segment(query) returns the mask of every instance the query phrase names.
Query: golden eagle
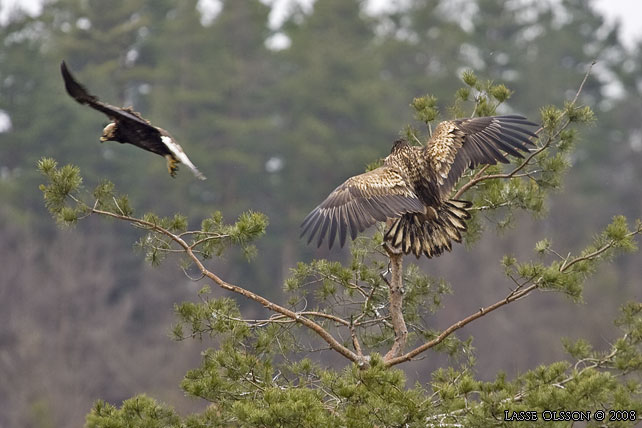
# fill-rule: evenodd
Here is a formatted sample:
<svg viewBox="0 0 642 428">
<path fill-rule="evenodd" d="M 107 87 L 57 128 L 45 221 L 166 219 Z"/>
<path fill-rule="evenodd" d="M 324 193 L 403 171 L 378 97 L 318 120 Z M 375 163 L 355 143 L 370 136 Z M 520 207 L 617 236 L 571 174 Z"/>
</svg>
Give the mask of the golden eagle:
<svg viewBox="0 0 642 428">
<path fill-rule="evenodd" d="M 348 231 L 353 241 L 359 233 L 379 221 L 394 220 L 385 233 L 384 240 L 394 248 L 399 248 L 406 254 L 412 252 L 417 258 L 423 254 L 430 258 L 452 248 L 451 241 L 461 242 L 461 232 L 466 230 L 466 221 L 470 216 L 466 209 L 473 205 L 467 201 L 448 199 L 452 189 L 467 168 L 483 164 L 509 163 L 504 153 L 523 158 L 520 151 L 528 152 L 527 144 L 533 144 L 528 137 L 538 137 L 523 126 L 538 126 L 519 115 L 506 115 L 444 121 L 439 124 L 425 146 L 411 146 L 404 140 L 397 140 L 381 166 L 368 172 L 351 177 L 338 187 L 303 220 L 301 237 L 309 233 L 308 244 L 318 234 L 317 246 L 321 245 L 326 234 L 331 249 L 338 231 L 340 246 L 344 245 Z"/>
<path fill-rule="evenodd" d="M 174 177 L 178 168 L 177 163 L 182 163 L 191 169 L 196 177 L 202 180 L 207 179 L 193 164 L 186 155 L 182 148 L 166 130 L 154 126 L 131 108 L 119 108 L 99 101 L 97 97 L 88 93 L 85 87 L 76 81 L 68 69 L 64 61 L 61 62 L 61 71 L 64 81 L 66 90 L 71 97 L 81 104 L 87 105 L 107 115 L 111 121 L 104 129 L 100 141 L 114 141 L 132 144 L 146 150 L 167 158 L 167 165 L 170 175 Z"/>
</svg>

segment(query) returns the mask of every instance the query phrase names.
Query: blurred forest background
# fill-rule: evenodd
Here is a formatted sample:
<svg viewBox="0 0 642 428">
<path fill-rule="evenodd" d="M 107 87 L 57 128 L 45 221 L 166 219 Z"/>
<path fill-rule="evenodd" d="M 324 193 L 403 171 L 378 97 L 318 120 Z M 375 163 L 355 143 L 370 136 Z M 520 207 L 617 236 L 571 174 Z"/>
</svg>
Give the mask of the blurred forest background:
<svg viewBox="0 0 642 428">
<path fill-rule="evenodd" d="M 203 404 L 185 399 L 178 385 L 186 370 L 198 364 L 200 351 L 211 344 L 194 342 L 173 343 L 169 338 L 174 302 L 194 300 L 201 285 L 186 278 L 173 260 L 152 269 L 132 247 L 140 233 L 127 225 L 92 219 L 71 230 L 59 230 L 44 208 L 36 162 L 42 155 L 79 166 L 89 189 L 106 177 L 129 196 L 137 212 L 184 213 L 196 224 L 215 210 L 221 210 L 229 221 L 250 208 L 269 215 L 270 225 L 253 263 L 233 252 L 211 266 L 221 277 L 278 300 L 285 279 L 296 262 L 322 256 L 342 261 L 348 253 L 308 247 L 298 239 L 298 226 L 306 214 L 346 177 L 363 171 L 365 165 L 388 154 L 393 140 L 412 119 L 411 99 L 429 93 L 438 96 L 444 120 L 464 69 L 473 68 L 481 78 L 505 84 L 516 92 L 499 113 L 517 112 L 537 121 L 539 107 L 572 98 L 593 58 L 599 60 L 579 100 L 595 109 L 599 122 L 584 132 L 563 191 L 549 202 L 549 216 L 540 220 L 524 215 L 502 234 L 489 233 L 471 249 L 460 246 L 439 259 L 419 261 L 423 271 L 446 278 L 454 289 L 433 321 L 439 329 L 504 296 L 509 285 L 498 262 L 505 253 L 530 259 L 534 242 L 549 236 L 558 248 L 577 249 L 591 241 L 586 232 L 602 228 L 617 213 L 637 219 L 642 211 L 642 43 L 625 49 L 617 24 L 608 24 L 590 1 L 407 0 L 373 14 L 364 0 L 317 0 L 311 8 L 290 7 L 283 22 L 271 26 L 269 5 L 257 0 L 213 2 L 218 8 L 205 7 L 196 0 L 50 0 L 36 18 L 15 12 L 0 29 L 0 384 L 0 426 L 44 427 L 80 423 L 97 397 L 115 403 L 144 391 L 186 413 Z M 641 298 L 640 256 L 627 256 L 602 270 L 587 286 L 582 306 L 544 292 L 494 313 L 462 331 L 460 337 L 474 336 L 480 379 L 490 379 L 501 369 L 510 375 L 563 358 L 561 337 L 585 337 L 599 350 L 617 333 L 611 322 L 623 301 Z M 176 179 L 169 178 L 163 159 L 129 145 L 97 142 L 106 117 L 75 102 L 65 94 L 58 67 L 63 58 L 89 90 L 110 104 L 131 105 L 154 123 L 171 131 L 208 180 L 200 183 L 183 167 Z M 425 359 L 403 366 L 411 379 L 428 383 L 430 372 L 447 362 L 443 356 L 427 353 Z M 246 315 L 260 309 L 248 304 Z"/>
</svg>

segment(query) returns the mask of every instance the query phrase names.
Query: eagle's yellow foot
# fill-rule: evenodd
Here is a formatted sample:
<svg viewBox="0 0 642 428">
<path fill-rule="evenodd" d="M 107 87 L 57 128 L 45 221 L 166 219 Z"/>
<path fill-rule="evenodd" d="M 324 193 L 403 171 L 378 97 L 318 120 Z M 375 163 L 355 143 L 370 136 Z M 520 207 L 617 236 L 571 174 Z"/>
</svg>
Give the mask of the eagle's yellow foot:
<svg viewBox="0 0 642 428">
<path fill-rule="evenodd" d="M 178 171 L 178 168 L 177 164 L 178 162 L 169 155 L 166 156 L 167 162 L 167 166 L 169 174 L 173 177 L 177 176 L 176 175 L 176 171 Z"/>
</svg>

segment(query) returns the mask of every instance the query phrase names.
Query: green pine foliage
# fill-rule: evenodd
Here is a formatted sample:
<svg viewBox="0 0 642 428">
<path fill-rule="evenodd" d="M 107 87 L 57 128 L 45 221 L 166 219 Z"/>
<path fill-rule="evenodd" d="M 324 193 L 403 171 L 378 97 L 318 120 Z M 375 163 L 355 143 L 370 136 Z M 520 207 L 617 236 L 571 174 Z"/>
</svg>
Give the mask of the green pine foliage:
<svg viewBox="0 0 642 428">
<path fill-rule="evenodd" d="M 287 306 L 280 306 L 247 289 L 225 282 L 203 265 L 236 246 L 248 257 L 256 255 L 255 241 L 264 235 L 268 222 L 265 215 L 250 211 L 240 215 L 234 224 L 226 224 L 219 210 L 202 220 L 199 229 L 190 229 L 190 219 L 180 214 L 163 217 L 150 212 L 136 217 L 127 197 L 118 193 L 113 183 L 102 180 L 91 193 L 85 190 L 79 168 L 69 165 L 59 167 L 55 159 L 42 158 L 37 167 L 47 180 L 41 187 L 47 208 L 60 225 L 72 225 L 92 215 L 125 221 L 142 230 L 137 246 L 153 266 L 174 255 L 181 256 L 180 267 L 194 280 L 206 277 L 215 284 L 252 300 L 268 309 L 250 320 L 234 298 L 215 296 L 209 284 L 202 288 L 196 301 L 175 305 L 177 321 L 171 331 L 176 340 L 214 341 L 215 345 L 203 352 L 200 366 L 187 372 L 180 386 L 187 395 L 209 403 L 205 411 L 182 417 L 168 406 L 140 394 L 117 407 L 99 400 L 87 417 L 87 427 L 169 426 L 292 427 L 343 427 L 510 426 L 513 412 L 536 412 L 539 418 L 535 426 L 551 426 L 546 412 L 580 409 L 592 412 L 613 409 L 626 410 L 627 419 L 608 426 L 632 426 L 642 410 L 642 305 L 633 302 L 625 304 L 616 323 L 623 333 L 607 350 L 597 351 L 585 340 L 561 341 L 569 359 L 537 367 L 510 379 L 500 372 L 493 381 L 481 381 L 475 374 L 475 352 L 471 338 L 462 341 L 455 334 L 461 327 L 536 290 L 557 292 L 576 302 L 582 301 L 585 280 L 618 254 L 637 250 L 636 236 L 642 232 L 642 221 L 631 226 L 624 216 L 617 216 L 583 249 L 569 252 L 555 249 L 553 240 L 547 237 L 535 243 L 535 259 L 522 262 L 507 254 L 500 262 L 512 287 L 505 298 L 440 331 L 434 328 L 435 315 L 442 310 L 443 297 L 453 291 L 446 280 L 426 275 L 416 264 L 408 264 L 403 271 L 403 318 L 408 334 L 403 338 L 405 349 L 391 356 L 386 353 L 400 341 L 392 300 L 392 257 L 383 244 L 381 228 L 371 237 L 359 237 L 352 245 L 348 263 L 319 259 L 298 264 L 284 284 Z M 543 107 L 539 142 L 526 158 L 512 158 L 508 165 L 477 168 L 462 179 L 454 192 L 474 200 L 468 243 L 480 236 L 487 222 L 506 229 L 516 212 L 522 210 L 544 216 L 546 196 L 560 188 L 578 135 L 576 126 L 594 121 L 592 110 L 569 103 L 563 108 Z M 453 105 L 443 109 L 455 113 L 469 104 L 474 114 L 492 114 L 512 93 L 502 84 L 482 83 L 471 70 L 461 76 L 466 86 L 458 91 Z M 395 366 L 431 350 L 448 354 L 450 364 L 433 372 L 425 384 L 409 385 L 403 371 Z M 438 100 L 430 95 L 412 100 L 418 119 L 426 125 L 426 133 L 407 127 L 408 135 L 422 142 L 439 113 Z M 325 363 L 317 357 L 321 351 L 336 351 L 352 361 L 341 367 Z M 551 425 L 566 426 L 562 420 Z"/>
<path fill-rule="evenodd" d="M 241 214 L 234 224 L 225 224 L 221 213 L 217 210 L 201 222 L 201 228 L 196 230 L 188 230 L 188 219 L 180 213 L 170 217 L 161 217 L 153 213 L 146 213 L 139 218 L 135 217 L 127 196 L 116 193 L 114 184 L 106 180 L 101 181 L 90 194 L 83 186 L 83 180 L 77 167 L 68 164 L 59 168 L 57 162 L 50 158 L 42 158 L 38 163 L 38 169 L 46 178 L 49 184 L 39 186 L 45 198 L 45 205 L 57 223 L 67 226 L 74 225 L 80 219 L 93 214 L 103 215 L 128 222 L 148 232 L 136 242 L 136 247 L 145 253 L 145 259 L 153 265 L 158 265 L 168 254 L 178 251 L 174 246 L 181 243 L 206 259 L 216 256 L 222 256 L 227 249 L 233 246 L 239 247 L 248 260 L 255 256 L 256 250 L 253 241 L 264 235 L 269 221 L 264 214 L 250 211 Z M 189 267 L 189 262 L 184 267 Z"/>
<path fill-rule="evenodd" d="M 172 409 L 157 403 L 155 400 L 144 395 L 139 395 L 130 399 L 124 401 L 121 407 L 117 408 L 110 404 L 100 400 L 96 402 L 93 408 L 87 417 L 86 423 L 85 427 L 104 427 L 123 428 L 132 426 L 150 428 L 179 427 L 185 426 L 181 421 L 181 419 Z"/>
<path fill-rule="evenodd" d="M 292 7 L 280 28 L 270 27 L 270 6 L 259 0 L 224 0 L 219 15 L 207 21 L 194 0 L 59 0 L 43 2 L 40 16 L 13 15 L 0 29 L 0 114 L 10 117 L 10 128 L 0 132 L 0 225 L 3 260 L 1 298 L 0 426 L 78 426 L 90 398 L 103 396 L 87 419 L 87 426 L 505 426 L 503 410 L 556 408 L 637 409 L 640 401 L 639 303 L 626 304 L 617 323 L 623 333 L 607 343 L 592 327 L 610 317 L 616 304 L 640 288 L 635 257 L 619 255 L 633 250 L 639 225 L 614 215 L 639 216 L 640 148 L 640 49 L 624 50 L 615 25 L 605 21 L 590 2 L 563 0 L 550 4 L 539 2 L 412 0 L 373 18 L 360 0 L 317 0 L 311 9 Z M 383 361 L 396 335 L 389 321 L 387 255 L 381 249 L 381 232 L 359 238 L 348 253 L 331 253 L 332 260 L 310 260 L 325 255 L 297 240 L 297 224 L 317 202 L 346 177 L 380 165 L 403 123 L 415 119 L 398 133 L 421 145 L 438 121 L 454 117 L 517 112 L 543 124 L 535 156 L 511 177 L 474 179 L 481 169 L 469 173 L 457 186 L 474 205 L 465 240 L 471 249 L 487 231 L 500 230 L 514 254 L 495 265 L 504 253 L 481 243 L 476 251 L 417 263 L 406 259 L 404 308 L 408 331 L 406 350 L 422 343 L 439 342 L 416 357 L 420 384 L 407 383 L 402 372 Z M 495 375 L 482 361 L 475 367 L 475 345 L 498 333 L 493 313 L 476 323 L 486 330 L 473 339 L 455 333 L 440 339 L 453 312 L 447 299 L 454 288 L 457 303 L 487 305 L 488 289 L 514 297 L 532 285 L 559 299 L 554 322 L 587 338 L 563 341 L 569 358 L 537 370 Z M 181 240 L 204 265 L 300 314 L 333 334 L 345 349 L 355 352 L 353 334 L 368 359 L 359 364 L 341 362 L 318 335 L 267 306 L 210 290 L 211 281 L 189 302 L 177 304 L 173 336 L 205 348 L 203 362 L 182 385 L 187 395 L 208 406 L 194 415 L 185 415 L 142 395 L 119 403 L 120 398 L 143 389 L 119 363 L 124 359 L 154 361 L 164 340 L 157 316 L 190 291 L 165 277 L 176 261 L 178 277 L 204 281 L 198 265 L 168 233 Z M 105 102 L 130 106 L 172 133 L 210 180 L 195 184 L 183 167 L 176 180 L 168 178 L 162 159 L 128 145 L 97 142 L 106 117 L 74 102 L 65 94 L 57 68 L 64 58 L 81 81 Z M 509 319 L 513 335 L 523 334 L 541 349 L 557 349 L 556 332 L 537 331 L 542 308 L 523 298 L 519 320 Z M 178 348 L 167 365 L 143 364 L 135 379 L 150 379 L 156 396 L 178 389 L 169 373 L 191 356 Z M 535 348 L 526 346 L 483 356 L 500 366 L 533 367 Z M 474 276 L 463 296 L 443 265 L 460 272 L 463 260 L 470 271 L 500 272 L 484 283 Z M 576 102 L 567 104 L 593 57 L 601 69 L 588 80 Z M 596 314 L 587 321 L 576 319 L 568 301 L 587 301 Z M 507 176 L 522 164 L 513 158 L 510 165 L 487 168 L 481 174 Z M 431 378 L 434 350 L 451 357 Z M 291 43 L 280 49 L 269 48 L 266 39 L 284 34 Z M 99 214 L 135 227 L 100 223 Z M 530 243 L 523 231 L 547 229 Z M 585 127 L 595 119 L 588 105 L 595 108 L 599 126 Z M 550 223 L 526 220 L 551 215 Z M 549 205 L 550 194 L 568 188 Z M 146 269 L 143 260 L 164 267 Z M 57 231 L 54 224 L 76 228 Z M 621 84 L 621 94 L 608 95 Z M 138 254 L 127 251 L 133 241 Z"/>
<path fill-rule="evenodd" d="M 550 255 L 552 260 L 548 265 L 544 261 L 519 263 L 512 257 L 506 256 L 502 263 L 506 270 L 506 275 L 517 285 L 518 289 L 537 281 L 537 286 L 543 289 L 559 291 L 576 301 L 582 301 L 583 285 L 587 278 L 596 272 L 600 263 L 612 260 L 616 253 L 636 251 L 637 247 L 634 237 L 641 232 L 639 223 L 632 230 L 623 216 L 616 216 L 610 224 L 599 234 L 594 238 L 592 243 L 580 251 L 578 255 L 568 254 L 563 256 L 553 248 L 550 239 L 538 241 L 535 246 L 535 251 L 542 256 Z"/>
<path fill-rule="evenodd" d="M 268 357 L 270 347 L 234 346 L 235 340 L 226 341 L 217 351 L 209 350 L 204 353 L 202 366 L 188 372 L 181 384 L 186 393 L 211 403 L 204 412 L 180 419 L 172 409 L 143 395 L 125 401 L 119 409 L 102 401 L 98 401 L 87 418 L 87 427 L 169 426 L 300 427 L 387 427 L 464 426 L 468 427 L 513 426 L 514 422 L 504 421 L 505 412 L 535 411 L 540 415 L 539 422 L 530 426 L 567 426 L 568 422 L 551 423 L 542 419 L 543 411 L 561 411 L 569 409 L 590 409 L 591 413 L 605 409 L 627 409 L 627 413 L 639 415 L 642 410 L 639 379 L 631 375 L 642 369 L 642 307 L 638 302 L 624 305 L 616 323 L 622 330 L 623 336 L 606 351 L 596 353 L 584 341 L 564 344 L 571 360 L 540 366 L 511 380 L 501 373 L 492 382 L 477 381 L 472 369 L 440 369 L 433 373 L 429 389 L 418 385 L 408 385 L 402 370 L 388 368 L 376 354 L 366 370 L 353 365 L 341 370 L 324 368 L 308 359 L 284 362 L 275 367 Z M 621 421 L 607 426 L 633 426 L 633 421 Z M 252 335 L 245 332 L 235 336 L 237 341 Z"/>
</svg>

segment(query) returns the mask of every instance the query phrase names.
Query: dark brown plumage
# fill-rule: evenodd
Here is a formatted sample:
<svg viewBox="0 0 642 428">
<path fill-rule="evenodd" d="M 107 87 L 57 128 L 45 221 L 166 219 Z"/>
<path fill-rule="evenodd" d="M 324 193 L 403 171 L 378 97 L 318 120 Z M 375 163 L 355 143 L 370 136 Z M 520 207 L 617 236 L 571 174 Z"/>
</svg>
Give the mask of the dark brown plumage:
<svg viewBox="0 0 642 428">
<path fill-rule="evenodd" d="M 173 177 L 178 169 L 176 163 L 182 163 L 189 167 L 197 178 L 205 180 L 205 176 L 193 165 L 181 147 L 168 132 L 161 128 L 154 126 L 131 108 L 119 108 L 100 101 L 96 96 L 89 94 L 85 87 L 80 84 L 69 71 L 64 61 L 61 62 L 61 71 L 67 93 L 79 103 L 86 105 L 107 115 L 111 121 L 104 129 L 100 141 L 114 141 L 132 144 L 146 150 L 157 154 L 166 158 L 169 172 Z"/>
<path fill-rule="evenodd" d="M 381 167 L 350 178 L 338 187 L 303 220 L 301 237 L 308 234 L 308 244 L 317 234 L 317 246 L 321 245 L 327 234 L 330 249 L 333 245 L 338 232 L 340 245 L 344 246 L 348 230 L 352 239 L 367 228 L 380 221 L 394 220 L 383 237 L 389 245 L 400 249 L 406 254 L 411 252 L 418 257 L 423 254 L 430 258 L 452 248 L 451 241 L 460 242 L 462 232 L 466 230 L 466 221 L 470 216 L 466 209 L 471 206 L 471 202 L 448 199 L 452 189 L 467 168 L 483 164 L 509 163 L 505 153 L 522 158 L 522 152 L 528 152 L 529 137 L 538 138 L 524 126 L 538 126 L 520 115 L 506 115 L 446 121 L 440 123 L 425 147 L 411 146 L 404 140 L 396 141 Z"/>
</svg>

